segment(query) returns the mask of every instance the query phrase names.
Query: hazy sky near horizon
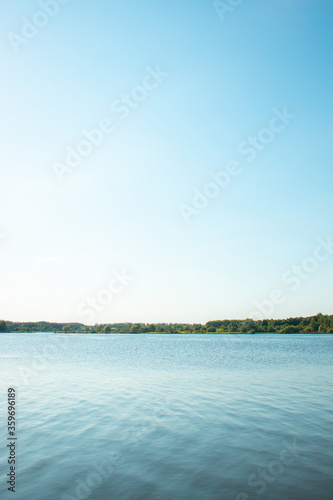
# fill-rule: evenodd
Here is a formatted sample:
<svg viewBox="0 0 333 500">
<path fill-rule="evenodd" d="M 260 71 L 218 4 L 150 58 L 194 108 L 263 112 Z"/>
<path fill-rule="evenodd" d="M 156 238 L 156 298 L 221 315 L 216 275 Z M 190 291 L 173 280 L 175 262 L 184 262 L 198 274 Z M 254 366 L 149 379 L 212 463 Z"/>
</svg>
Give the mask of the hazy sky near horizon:
<svg viewBox="0 0 333 500">
<path fill-rule="evenodd" d="M 262 317 L 284 317 L 332 313 L 333 252 L 329 239 L 332 235 L 332 156 L 333 110 L 332 89 L 333 3 L 329 0 L 251 0 L 225 10 L 210 1 L 97 1 L 13 0 L 0 3 L 1 104 L 0 139 L 1 188 L 0 237 L 0 319 L 27 321 L 77 321 L 85 323 L 140 322 L 205 322 L 211 319 Z"/>
</svg>

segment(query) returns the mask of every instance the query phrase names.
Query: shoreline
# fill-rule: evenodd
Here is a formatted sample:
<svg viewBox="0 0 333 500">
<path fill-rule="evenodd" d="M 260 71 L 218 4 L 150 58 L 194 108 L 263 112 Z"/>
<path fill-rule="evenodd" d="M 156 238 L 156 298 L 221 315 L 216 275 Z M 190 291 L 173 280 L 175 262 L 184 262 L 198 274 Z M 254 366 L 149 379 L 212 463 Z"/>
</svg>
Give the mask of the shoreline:
<svg viewBox="0 0 333 500">
<path fill-rule="evenodd" d="M 191 335 L 195 336 L 220 335 L 232 335 L 230 336 L 239 335 L 246 336 L 261 335 L 265 336 L 288 335 L 310 335 L 323 336 L 332 335 L 332 332 L 329 333 L 319 332 L 250 332 L 202 332 L 197 333 L 191 332 L 140 332 L 136 333 L 130 332 L 116 332 L 112 333 L 96 332 L 84 332 L 74 331 L 66 333 L 61 331 L 57 331 L 52 332 L 48 331 L 39 331 L 34 332 L 28 331 L 23 332 L 15 331 L 10 332 L 0 332 L 0 334 L 8 335 L 17 334 L 19 335 L 24 334 L 39 335 L 37 334 L 62 335 L 82 335 L 86 336 L 91 335 L 101 335 L 105 336 L 122 335 L 131 335 L 135 336 L 142 335 L 169 335 L 184 335 L 188 336 Z"/>
</svg>

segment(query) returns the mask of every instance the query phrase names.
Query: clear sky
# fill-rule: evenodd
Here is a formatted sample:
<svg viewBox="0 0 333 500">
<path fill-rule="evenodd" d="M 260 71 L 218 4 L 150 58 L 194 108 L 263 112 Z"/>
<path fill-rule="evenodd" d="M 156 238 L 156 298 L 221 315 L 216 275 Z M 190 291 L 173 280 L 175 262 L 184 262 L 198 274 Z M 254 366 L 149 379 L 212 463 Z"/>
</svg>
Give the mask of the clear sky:
<svg viewBox="0 0 333 500">
<path fill-rule="evenodd" d="M 257 317 L 279 318 L 332 312 L 333 252 L 328 239 L 333 237 L 332 165 L 333 109 L 332 88 L 333 4 L 331 0 L 250 0 L 233 7 L 202 0 L 163 1 L 77 0 L 12 0 L 0 2 L 1 106 L 0 135 L 1 194 L 0 229 L 0 318 L 19 321 L 142 322 L 204 322 L 214 319 Z"/>
</svg>

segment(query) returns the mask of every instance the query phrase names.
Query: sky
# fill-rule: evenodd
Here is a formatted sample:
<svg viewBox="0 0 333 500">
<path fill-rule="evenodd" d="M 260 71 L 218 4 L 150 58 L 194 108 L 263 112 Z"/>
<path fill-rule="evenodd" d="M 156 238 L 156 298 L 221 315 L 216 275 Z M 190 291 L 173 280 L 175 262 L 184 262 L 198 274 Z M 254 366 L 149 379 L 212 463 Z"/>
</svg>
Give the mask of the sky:
<svg viewBox="0 0 333 500">
<path fill-rule="evenodd" d="M 213 319 L 280 318 L 332 313 L 333 252 L 332 195 L 333 72 L 332 68 L 333 4 L 330 0 L 257 0 L 234 2 L 191 1 L 49 0 L 4 0 L 0 5 L 1 106 L 0 135 L 1 196 L 0 201 L 0 320 L 78 322 L 87 324 L 125 322 L 204 323 Z"/>
</svg>

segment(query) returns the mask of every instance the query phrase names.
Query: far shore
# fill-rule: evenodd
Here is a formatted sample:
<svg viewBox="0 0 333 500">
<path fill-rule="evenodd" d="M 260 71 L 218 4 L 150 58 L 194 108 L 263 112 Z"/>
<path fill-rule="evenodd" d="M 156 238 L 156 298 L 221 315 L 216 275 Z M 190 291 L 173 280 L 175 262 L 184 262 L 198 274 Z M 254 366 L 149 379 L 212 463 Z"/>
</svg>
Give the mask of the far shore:
<svg viewBox="0 0 333 500">
<path fill-rule="evenodd" d="M 198 323 L 134 323 L 128 322 L 87 325 L 82 323 L 69 322 L 61 323 L 43 321 L 33 322 L 17 322 L 0 320 L 0 333 L 33 333 L 94 334 L 182 334 L 186 335 L 190 334 L 201 335 L 214 334 L 233 335 L 246 334 L 244 335 L 273 334 L 333 334 L 333 315 L 324 315 L 319 313 L 315 316 L 280 319 L 250 319 L 252 318 L 233 320 L 211 320 L 204 324 Z"/>
<path fill-rule="evenodd" d="M 117 335 L 193 335 L 197 336 L 216 335 L 247 335 L 245 336 L 254 335 L 298 335 L 331 335 L 332 332 L 327 333 L 313 332 L 294 332 L 290 333 L 284 332 L 285 333 L 277 332 L 200 332 L 196 333 L 192 332 L 146 332 L 142 333 L 140 332 L 136 333 L 130 332 L 113 332 L 109 333 L 99 332 L 91 332 L 73 331 L 69 332 L 57 331 L 24 332 L 13 331 L 11 332 L 0 332 L 6 334 L 44 334 L 81 335 L 104 335 L 108 336 Z"/>
</svg>

